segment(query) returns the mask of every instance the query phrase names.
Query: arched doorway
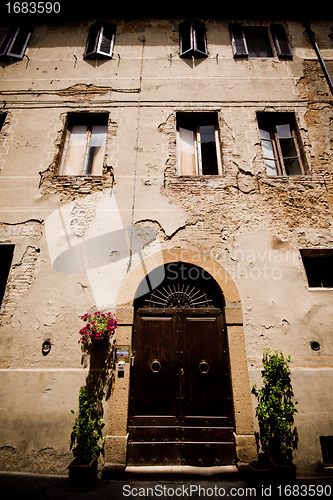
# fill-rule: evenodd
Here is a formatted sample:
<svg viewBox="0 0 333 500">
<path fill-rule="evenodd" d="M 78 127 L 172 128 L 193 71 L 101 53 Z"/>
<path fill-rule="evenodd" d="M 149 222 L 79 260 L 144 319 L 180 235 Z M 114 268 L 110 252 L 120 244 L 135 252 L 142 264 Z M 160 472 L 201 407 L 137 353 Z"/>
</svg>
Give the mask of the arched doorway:
<svg viewBox="0 0 333 500">
<path fill-rule="evenodd" d="M 217 283 L 204 269 L 193 264 L 185 264 L 181 262 L 172 262 L 151 272 L 137 290 L 135 302 L 135 316 L 132 347 L 133 353 L 130 376 L 127 465 L 187 465 L 206 466 L 232 464 L 235 460 L 234 434 L 234 420 L 227 339 L 223 312 L 224 308 L 224 299 Z M 165 274 L 163 282 L 153 289 L 151 283 L 160 283 L 161 270 Z"/>
</svg>

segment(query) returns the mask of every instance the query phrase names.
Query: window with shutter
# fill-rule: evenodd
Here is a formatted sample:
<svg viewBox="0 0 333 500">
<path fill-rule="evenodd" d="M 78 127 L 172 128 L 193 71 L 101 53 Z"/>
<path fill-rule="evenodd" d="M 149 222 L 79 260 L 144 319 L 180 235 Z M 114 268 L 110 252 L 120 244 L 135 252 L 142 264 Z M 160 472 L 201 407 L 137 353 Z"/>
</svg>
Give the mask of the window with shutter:
<svg viewBox="0 0 333 500">
<path fill-rule="evenodd" d="M 264 159 L 266 167 L 266 172 L 268 176 L 281 175 L 303 175 L 308 173 L 308 169 L 306 165 L 305 156 L 301 148 L 299 137 L 296 128 L 296 121 L 293 113 L 279 113 L 263 112 L 257 114 L 259 132 Z"/>
<path fill-rule="evenodd" d="M 222 168 L 219 142 L 218 125 L 217 117 L 216 113 L 177 113 L 177 133 L 178 137 L 177 142 L 178 154 L 179 174 L 184 176 L 201 175 L 218 175 L 222 174 Z"/>
<path fill-rule="evenodd" d="M 33 32 L 32 28 L 24 26 L 19 27 L 12 27 L 8 30 L 3 39 L 0 46 L 0 58 L 3 60 L 17 59 L 21 60 L 23 57 L 31 36 Z"/>
<path fill-rule="evenodd" d="M 94 24 L 90 27 L 85 51 L 84 56 L 85 59 L 95 59 L 112 58 L 116 31 L 116 25 L 111 23 L 105 23 L 99 22 Z"/>
<path fill-rule="evenodd" d="M 262 26 L 244 26 L 240 23 L 232 23 L 229 25 L 232 47 L 234 58 L 246 57 L 253 58 L 260 58 L 273 57 L 274 55 L 270 39 L 269 32 L 271 33 L 276 51 L 276 55 L 280 58 L 292 58 L 293 54 L 284 28 L 281 24 L 271 24 L 269 28 Z"/>
<path fill-rule="evenodd" d="M 208 56 L 207 42 L 206 35 L 206 30 L 204 22 L 193 20 L 187 20 L 179 24 L 180 55 L 180 57 L 185 58 L 203 58 Z"/>
<path fill-rule="evenodd" d="M 70 115 L 68 119 L 68 128 L 66 134 L 65 143 L 59 170 L 59 175 L 69 175 L 73 176 L 88 175 L 102 175 L 103 164 L 107 132 L 108 114 L 83 114 L 81 115 Z"/>
</svg>

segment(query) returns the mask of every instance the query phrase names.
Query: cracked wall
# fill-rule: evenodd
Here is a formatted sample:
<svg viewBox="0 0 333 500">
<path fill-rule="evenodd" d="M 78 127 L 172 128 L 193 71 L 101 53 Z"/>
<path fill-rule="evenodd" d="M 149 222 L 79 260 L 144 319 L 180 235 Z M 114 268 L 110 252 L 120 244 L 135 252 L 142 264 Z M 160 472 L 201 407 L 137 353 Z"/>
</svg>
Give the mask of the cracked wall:
<svg viewBox="0 0 333 500">
<path fill-rule="evenodd" d="M 236 283 L 241 297 L 250 381 L 259 383 L 262 348 L 277 348 L 293 356 L 293 379 L 301 410 L 298 420 L 301 447 L 295 458 L 300 470 L 310 472 L 322 466 L 317 433 L 332 434 L 330 391 L 333 348 L 329 333 L 333 314 L 333 302 L 331 290 L 309 290 L 298 248 L 332 248 L 332 103 L 323 74 L 299 21 L 285 22 L 294 53 L 294 60 L 264 59 L 233 60 L 227 20 L 206 20 L 209 55 L 205 60 L 182 60 L 178 54 L 178 24 L 181 20 L 140 20 L 119 21 L 113 59 L 109 61 L 84 61 L 82 57 L 90 22 L 75 22 L 61 26 L 37 26 L 28 49 L 29 60 L 1 66 L 4 110 L 7 114 L 0 138 L 2 204 L 0 241 L 15 244 L 15 256 L 3 304 L 1 340 L 1 383 L 3 407 L 0 447 L 2 456 L 10 458 L 10 469 L 65 473 L 72 419 L 70 410 L 76 408 L 78 389 L 87 382 L 91 360 L 78 343 L 80 315 L 95 308 L 96 302 L 87 272 L 62 273 L 53 268 L 44 224 L 51 215 L 61 210 L 68 215 L 68 236 L 82 242 L 91 235 L 131 227 L 155 230 L 158 239 L 146 246 L 144 257 L 169 249 L 191 250 L 226 268 Z M 223 176 L 182 177 L 177 174 L 176 134 L 176 112 L 218 112 Z M 103 175 L 99 178 L 57 176 L 68 112 L 110 113 Z M 266 175 L 258 131 L 256 112 L 294 112 L 311 175 L 271 178 Z M 127 297 L 119 312 L 118 343 L 130 344 L 133 313 Z M 108 426 L 126 434 L 126 378 L 111 389 L 121 398 L 120 418 Z M 329 21 L 314 24 L 330 68 L 333 56 Z M 103 203 L 111 199 L 116 202 L 118 227 Z M 100 288 L 105 296 L 110 282 L 102 266 L 98 272 L 103 282 Z M 47 338 L 51 343 L 51 352 L 44 357 L 40 348 Z M 114 290 L 124 282 L 121 273 L 113 275 Z M 310 349 L 310 340 L 318 340 L 322 347 L 317 353 Z M 110 248 L 110 264 L 119 258 L 119 250 Z M 309 401 L 308 388 L 313 386 L 317 401 Z M 133 261 L 134 272 L 140 264 L 138 255 Z M 315 409 L 316 404 L 323 409 L 321 416 Z M 104 407 L 107 420 L 109 400 Z M 51 462 L 59 464 L 50 471 Z"/>
</svg>

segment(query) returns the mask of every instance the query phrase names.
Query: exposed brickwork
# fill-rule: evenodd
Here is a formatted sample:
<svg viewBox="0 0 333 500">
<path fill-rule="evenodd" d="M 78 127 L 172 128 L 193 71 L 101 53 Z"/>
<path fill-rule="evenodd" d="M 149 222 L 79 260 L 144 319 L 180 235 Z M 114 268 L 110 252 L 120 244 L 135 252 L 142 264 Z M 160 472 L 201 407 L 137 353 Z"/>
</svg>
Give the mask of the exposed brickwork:
<svg viewBox="0 0 333 500">
<path fill-rule="evenodd" d="M 18 302 L 21 296 L 27 292 L 31 285 L 35 277 L 36 269 L 36 265 L 40 254 L 39 241 L 42 236 L 42 230 L 43 224 L 39 221 L 29 221 L 19 224 L 0 224 L 0 242 L 8 244 L 23 244 L 26 241 L 36 240 L 36 247 L 28 244 L 19 262 L 13 261 L 7 282 L 7 286 L 1 307 L 2 318 L 9 316 L 15 311 Z"/>
<path fill-rule="evenodd" d="M 71 200 L 76 198 L 93 192 L 97 190 L 101 191 L 112 187 L 114 182 L 113 167 L 109 165 L 107 148 L 108 144 L 117 133 L 117 124 L 109 119 L 109 122 L 106 143 L 106 152 L 103 165 L 103 171 L 101 176 L 78 176 L 58 175 L 59 168 L 66 134 L 66 122 L 67 114 L 62 114 L 63 128 L 58 132 L 58 136 L 55 142 L 56 148 L 56 152 L 52 162 L 46 170 L 40 172 L 40 189 L 43 194 L 57 193 L 61 195 L 61 200 Z"/>
</svg>

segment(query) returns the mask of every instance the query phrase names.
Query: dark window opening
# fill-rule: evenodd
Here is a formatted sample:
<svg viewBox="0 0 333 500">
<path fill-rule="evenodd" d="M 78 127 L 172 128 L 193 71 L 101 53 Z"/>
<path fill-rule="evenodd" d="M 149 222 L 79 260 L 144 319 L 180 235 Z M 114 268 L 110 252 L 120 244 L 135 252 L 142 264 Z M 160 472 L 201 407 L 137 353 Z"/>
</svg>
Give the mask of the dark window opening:
<svg viewBox="0 0 333 500">
<path fill-rule="evenodd" d="M 250 58 L 254 58 L 273 57 L 273 54 L 267 28 L 254 28 L 244 28 L 244 32 L 246 40 L 248 51 L 248 55 Z"/>
<path fill-rule="evenodd" d="M 333 436 L 320 436 L 320 441 L 324 465 L 329 466 L 333 466 Z"/>
<path fill-rule="evenodd" d="M 319 250 L 307 249 L 300 250 L 303 263 L 306 273 L 309 287 L 333 288 L 333 250 L 329 249 L 321 249 Z"/>
<path fill-rule="evenodd" d="M 219 140 L 218 135 L 218 121 L 216 113 L 177 113 L 178 149 L 179 155 L 179 167 L 180 175 L 218 175 L 221 173 Z"/>
<path fill-rule="evenodd" d="M 0 114 L 0 132 L 1 130 L 6 118 L 6 114 L 4 113 L 2 114 Z"/>
<path fill-rule="evenodd" d="M 6 244 L 0 244 L 0 256 L 1 260 L 0 277 L 0 304 L 1 306 L 4 295 L 10 270 L 13 257 L 14 249 L 14 245 Z"/>
<path fill-rule="evenodd" d="M 264 159 L 266 167 L 266 172 L 268 176 L 281 175 L 303 175 L 309 173 L 306 165 L 305 156 L 302 149 L 296 123 L 295 117 L 293 113 L 279 113 L 263 112 L 257 114 L 259 132 Z"/>
<path fill-rule="evenodd" d="M 207 57 L 208 54 L 205 23 L 194 20 L 187 20 L 179 24 L 180 50 L 180 57 L 185 58 L 200 58 Z"/>
</svg>

